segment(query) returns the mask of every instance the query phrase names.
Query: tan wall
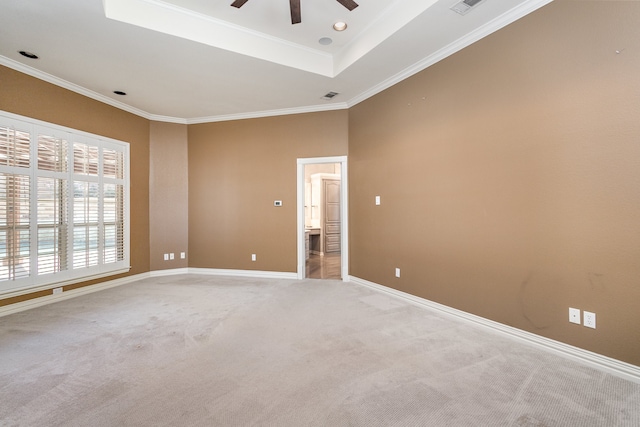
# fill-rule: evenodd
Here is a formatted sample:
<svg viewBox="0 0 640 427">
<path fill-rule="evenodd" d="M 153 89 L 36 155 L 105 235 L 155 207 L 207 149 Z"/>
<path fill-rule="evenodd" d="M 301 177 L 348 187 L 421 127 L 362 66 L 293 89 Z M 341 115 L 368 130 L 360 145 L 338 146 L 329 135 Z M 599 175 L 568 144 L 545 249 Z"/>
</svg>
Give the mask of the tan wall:
<svg viewBox="0 0 640 427">
<path fill-rule="evenodd" d="M 149 271 L 149 121 L 145 119 L 99 102 L 0 65 L 0 110 L 120 140 L 130 142 L 131 170 L 131 270 L 129 274 L 137 274 Z M 13 299 L 0 300 L 0 306 L 37 296 L 43 296 L 40 293 Z M 64 287 L 65 290 L 88 285 L 92 281 Z"/>
<path fill-rule="evenodd" d="M 350 274 L 538 334 L 640 366 L 640 133 L 640 2 L 555 2 L 350 110 L 349 154 L 350 210 Z M 568 323 L 569 306 L 597 313 L 597 330 Z M 381 195 L 382 206 L 374 206 L 374 195 Z M 401 267 L 401 279 L 394 278 L 394 267 Z"/>
<path fill-rule="evenodd" d="M 182 268 L 188 267 L 187 259 L 180 259 L 180 252 L 188 252 L 188 160 L 187 125 L 151 121 L 150 129 L 150 232 L 150 260 L 151 270 Z M 164 254 L 174 253 L 174 260 L 164 261 Z"/>
<path fill-rule="evenodd" d="M 348 111 L 336 111 L 194 125 L 189 126 L 189 267 L 295 272 L 297 268 L 296 249 L 296 180 L 297 158 L 347 155 Z M 283 200 L 283 207 L 274 207 L 273 200 Z M 251 262 L 251 253 L 257 254 L 257 262 Z"/>
</svg>

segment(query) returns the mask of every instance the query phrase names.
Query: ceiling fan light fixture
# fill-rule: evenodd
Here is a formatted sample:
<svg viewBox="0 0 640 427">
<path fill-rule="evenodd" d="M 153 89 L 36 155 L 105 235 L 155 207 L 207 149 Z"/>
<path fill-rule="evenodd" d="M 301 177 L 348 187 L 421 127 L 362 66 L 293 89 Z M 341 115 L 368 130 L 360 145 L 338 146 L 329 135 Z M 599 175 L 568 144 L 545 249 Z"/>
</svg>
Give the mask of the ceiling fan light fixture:
<svg viewBox="0 0 640 427">
<path fill-rule="evenodd" d="M 333 24 L 333 28 L 334 30 L 339 32 L 343 31 L 347 29 L 347 23 L 345 22 L 340 21 Z"/>
</svg>

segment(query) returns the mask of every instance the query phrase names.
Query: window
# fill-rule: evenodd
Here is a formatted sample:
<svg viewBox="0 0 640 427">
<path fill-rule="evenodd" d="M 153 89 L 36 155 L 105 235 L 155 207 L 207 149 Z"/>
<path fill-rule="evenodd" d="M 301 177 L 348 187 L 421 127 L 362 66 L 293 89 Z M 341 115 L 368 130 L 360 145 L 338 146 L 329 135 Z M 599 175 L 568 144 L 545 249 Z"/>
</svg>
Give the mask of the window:
<svg viewBox="0 0 640 427">
<path fill-rule="evenodd" d="M 129 271 L 129 144 L 122 142 L 38 121 L 0 111 L 0 294 L 19 293 L 48 288 Z"/>
</svg>

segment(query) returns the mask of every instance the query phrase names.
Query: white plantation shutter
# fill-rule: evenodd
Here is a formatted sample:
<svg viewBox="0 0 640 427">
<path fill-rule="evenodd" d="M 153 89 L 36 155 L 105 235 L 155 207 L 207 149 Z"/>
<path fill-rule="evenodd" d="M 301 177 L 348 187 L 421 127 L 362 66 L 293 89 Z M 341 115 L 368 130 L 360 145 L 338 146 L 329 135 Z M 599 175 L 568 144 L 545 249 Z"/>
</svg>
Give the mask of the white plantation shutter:
<svg viewBox="0 0 640 427">
<path fill-rule="evenodd" d="M 39 134 L 38 139 L 37 154 L 38 158 L 37 185 L 37 248 L 38 254 L 37 271 L 38 275 L 49 274 L 68 270 L 68 257 L 67 253 L 68 241 L 68 183 L 68 142 L 64 139 L 48 135 Z"/>
<path fill-rule="evenodd" d="M 37 237 L 38 243 L 38 274 L 49 274 L 67 270 L 68 266 L 67 258 L 68 232 L 67 200 L 68 196 L 66 180 L 53 178 L 38 177 L 38 222 L 38 233 Z"/>
<path fill-rule="evenodd" d="M 0 165 L 20 167 L 25 168 L 29 168 L 31 155 L 30 152 L 30 136 L 28 132 L 18 130 L 0 125 Z"/>
<path fill-rule="evenodd" d="M 30 177 L 26 175 L 0 173 L 0 280 L 14 280 L 28 278 L 30 271 Z"/>
<path fill-rule="evenodd" d="M 0 294 L 21 293 L 37 288 L 42 289 L 128 271 L 129 267 L 129 223 L 128 144 L 6 113 L 0 111 Z"/>
</svg>

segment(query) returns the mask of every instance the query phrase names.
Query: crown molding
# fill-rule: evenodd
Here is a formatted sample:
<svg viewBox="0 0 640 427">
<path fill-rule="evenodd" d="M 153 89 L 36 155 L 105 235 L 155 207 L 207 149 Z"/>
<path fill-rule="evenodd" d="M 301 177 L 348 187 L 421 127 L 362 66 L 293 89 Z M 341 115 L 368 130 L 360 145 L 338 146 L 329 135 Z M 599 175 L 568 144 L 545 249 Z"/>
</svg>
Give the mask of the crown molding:
<svg viewBox="0 0 640 427">
<path fill-rule="evenodd" d="M 28 75 L 58 86 L 120 109 L 145 118 L 150 119 L 149 113 L 90 90 L 78 85 L 44 72 L 11 59 L 0 55 L 0 64 L 7 67 Z"/>
<path fill-rule="evenodd" d="M 340 110 L 349 108 L 348 104 L 345 102 L 343 103 L 335 103 L 324 105 L 316 105 L 301 107 L 290 108 L 274 110 L 269 110 L 234 114 L 187 119 L 186 124 L 197 124 L 204 123 L 228 121 L 278 116 L 329 111 Z"/>
<path fill-rule="evenodd" d="M 554 0 L 532 0 L 521 4 L 482 26 L 460 38 L 422 60 L 360 94 L 348 101 L 349 108 L 410 77 L 438 62 L 512 23 L 534 11 L 552 2 Z"/>
<path fill-rule="evenodd" d="M 195 124 L 227 121 L 316 112 L 347 109 L 418 73 L 453 54 L 508 25 L 534 11 L 552 2 L 554 0 L 531 0 L 521 4 L 474 31 L 457 40 L 433 54 L 343 103 L 337 103 L 242 113 L 194 118 L 185 118 L 157 115 L 149 113 L 62 79 L 0 55 L 0 64 L 34 77 L 147 119 L 153 121 L 157 121 L 181 124 Z"/>
</svg>

